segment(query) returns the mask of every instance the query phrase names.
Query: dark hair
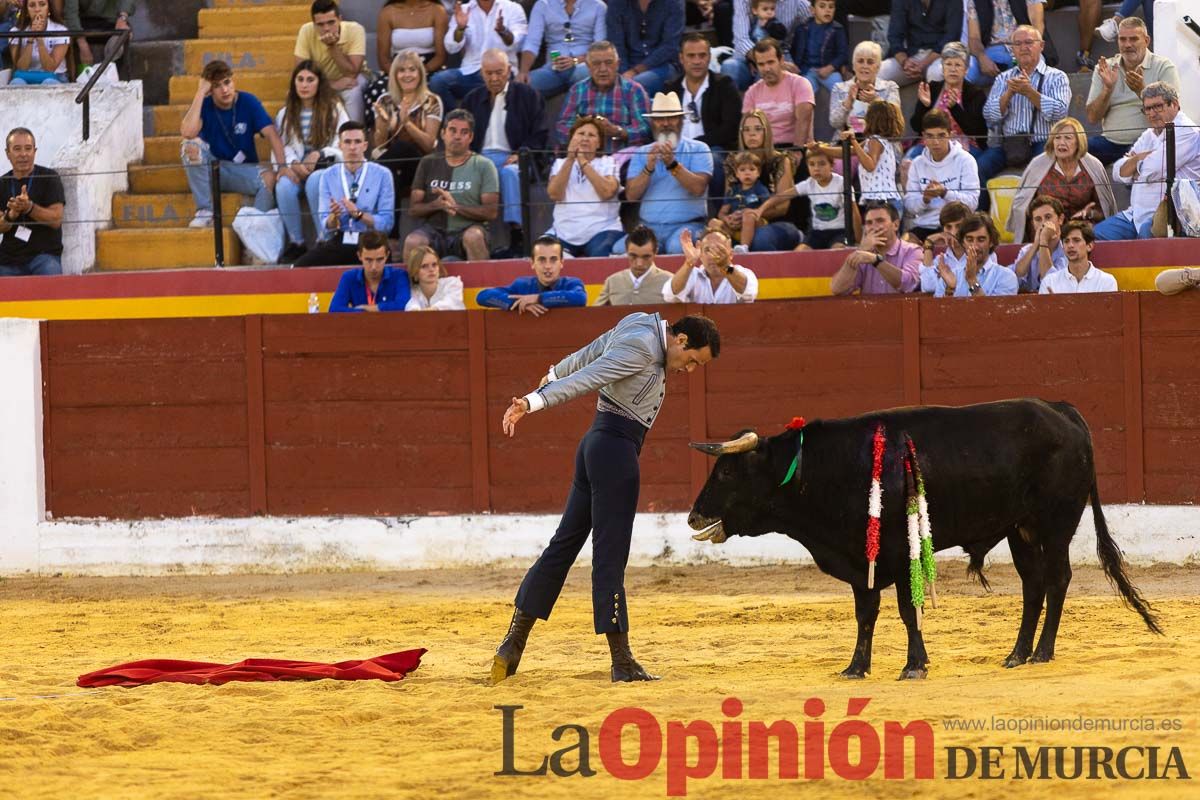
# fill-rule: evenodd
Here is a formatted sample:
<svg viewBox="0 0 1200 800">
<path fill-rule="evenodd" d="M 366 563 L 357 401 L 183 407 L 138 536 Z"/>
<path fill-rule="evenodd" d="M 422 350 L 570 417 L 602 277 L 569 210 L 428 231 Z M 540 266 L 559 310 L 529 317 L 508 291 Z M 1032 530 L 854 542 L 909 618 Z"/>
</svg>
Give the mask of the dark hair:
<svg viewBox="0 0 1200 800">
<path fill-rule="evenodd" d="M 1070 220 L 1063 227 L 1060 235 L 1060 239 L 1064 239 L 1072 231 L 1079 231 L 1086 243 L 1093 245 L 1096 239 L 1093 227 L 1091 223 L 1085 220 Z"/>
<path fill-rule="evenodd" d="M 901 219 L 899 213 L 893 204 L 884 200 L 869 200 L 862 205 L 862 215 L 864 219 L 869 212 L 875 210 L 886 210 L 893 222 L 897 222 Z"/>
<path fill-rule="evenodd" d="M 729 159 L 735 169 L 743 165 L 750 164 L 759 169 L 762 167 L 762 160 L 759 155 L 751 151 L 736 151 Z"/>
<path fill-rule="evenodd" d="M 758 6 L 761 2 L 765 2 L 769 0 L 752 0 L 750 6 L 752 9 Z M 770 0 L 768 1 L 778 3 L 778 0 Z"/>
<path fill-rule="evenodd" d="M 961 222 L 967 218 L 972 212 L 971 208 L 960 201 L 950 201 L 943 206 L 939 214 L 939 225 L 944 228 L 949 223 Z"/>
<path fill-rule="evenodd" d="M 557 246 L 559 249 L 559 256 L 562 257 L 564 251 L 562 242 L 555 237 L 547 234 L 544 234 L 533 241 L 531 248 L 531 253 L 539 246 Z"/>
<path fill-rule="evenodd" d="M 207 62 L 203 68 L 201 77 L 205 80 L 214 85 L 222 82 L 227 78 L 232 77 L 233 73 L 231 66 L 226 62 L 222 60 L 215 60 Z"/>
<path fill-rule="evenodd" d="M 472 134 L 475 128 L 475 118 L 470 112 L 462 108 L 458 108 L 447 113 L 444 119 L 442 128 L 445 130 L 451 121 L 461 120 L 466 122 Z"/>
<path fill-rule="evenodd" d="M 357 130 L 366 132 L 366 128 L 363 123 L 356 120 L 348 120 L 341 125 L 338 129 L 338 137 L 347 132 Z"/>
<path fill-rule="evenodd" d="M 319 67 L 313 60 L 303 60 L 296 65 L 291 73 L 281 133 L 287 138 L 292 137 L 318 150 L 336 136 L 335 129 L 337 125 L 339 102 L 337 95 Z M 317 79 L 317 92 L 313 99 L 312 113 L 307 140 L 302 134 L 301 123 L 303 104 L 295 88 L 297 74 L 303 71 L 311 72 Z"/>
<path fill-rule="evenodd" d="M 869 105 L 864 117 L 864 131 L 866 135 L 876 135 L 888 139 L 894 139 L 900 137 L 904 132 L 905 123 L 899 107 L 893 103 L 883 100 L 874 100 Z M 885 146 L 891 144 L 885 142 Z"/>
<path fill-rule="evenodd" d="M 9 131 L 5 138 L 5 145 L 6 149 L 10 146 L 12 137 L 19 135 L 27 135 L 34 141 L 34 145 L 36 148 L 36 138 L 34 134 L 30 129 L 23 127 L 15 127 Z"/>
<path fill-rule="evenodd" d="M 779 59 L 783 60 L 783 51 L 781 43 L 776 39 L 769 37 L 765 37 L 757 42 L 752 49 L 752 53 L 762 53 L 775 52 Z M 755 57 L 755 64 L 757 60 Z"/>
<path fill-rule="evenodd" d="M 341 18 L 340 6 L 337 0 L 314 0 L 310 8 L 310 16 L 315 17 L 316 15 L 330 12 L 334 12 Z"/>
<path fill-rule="evenodd" d="M 927 112 L 922 118 L 922 132 L 930 128 L 935 128 L 947 130 L 951 130 L 951 124 L 949 115 L 940 109 L 934 108 Z"/>
<path fill-rule="evenodd" d="M 390 245 L 386 233 L 376 230 L 369 230 L 360 234 L 356 253 L 361 253 L 367 250 L 372 250 L 383 248 L 388 252 L 388 257 L 390 257 Z"/>
<path fill-rule="evenodd" d="M 989 214 L 973 213 L 967 217 L 959 231 L 958 236 L 960 243 L 965 243 L 965 236 L 969 233 L 982 229 L 987 232 L 989 239 L 989 252 L 993 252 L 999 243 L 1000 235 Z"/>
<path fill-rule="evenodd" d="M 700 315 L 689 315 L 683 317 L 669 326 L 673 335 L 683 334 L 687 336 L 687 343 L 684 349 L 701 349 L 706 346 L 710 348 L 713 358 L 719 357 L 721 340 L 716 324 L 710 318 Z"/>
<path fill-rule="evenodd" d="M 639 246 L 651 245 L 656 251 L 658 244 L 657 236 L 652 229 L 643 225 L 639 225 L 630 232 L 627 238 L 627 244 L 631 244 Z"/>
<path fill-rule="evenodd" d="M 16 22 L 17 30 L 28 30 L 33 22 L 27 6 L 27 2 L 22 0 L 17 16 Z M 64 16 L 60 10 L 56 10 L 56 4 L 50 0 L 47 11 L 49 20 L 60 24 L 65 24 Z"/>
<path fill-rule="evenodd" d="M 824 159 L 832 165 L 834 162 L 834 158 L 824 150 L 818 147 L 806 149 L 804 155 L 805 161 L 820 159 Z"/>
<path fill-rule="evenodd" d="M 1057 198 L 1049 195 L 1039 194 L 1033 198 L 1028 207 L 1028 214 L 1031 218 L 1033 213 L 1037 208 L 1044 206 L 1050 206 L 1057 216 L 1065 216 L 1065 211 L 1061 201 Z"/>
<path fill-rule="evenodd" d="M 684 35 L 681 40 L 680 47 L 680 51 L 682 52 L 684 46 L 689 43 L 698 42 L 703 43 L 711 49 L 711 44 L 709 40 L 704 34 L 694 31 Z"/>
</svg>

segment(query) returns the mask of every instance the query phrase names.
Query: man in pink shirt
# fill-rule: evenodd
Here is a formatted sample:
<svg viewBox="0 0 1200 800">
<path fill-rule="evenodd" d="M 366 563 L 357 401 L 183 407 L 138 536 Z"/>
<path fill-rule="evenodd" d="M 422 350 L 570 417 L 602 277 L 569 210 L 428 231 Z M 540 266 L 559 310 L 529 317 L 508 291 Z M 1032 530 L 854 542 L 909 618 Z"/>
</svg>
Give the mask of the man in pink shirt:
<svg viewBox="0 0 1200 800">
<path fill-rule="evenodd" d="M 865 206 L 863 221 L 863 236 L 858 248 L 848 256 L 831 280 L 831 290 L 834 295 L 847 295 L 857 289 L 861 295 L 894 294 L 914 291 L 918 284 L 922 250 L 921 246 L 903 241 L 898 236 L 900 222 L 898 210 L 890 203 L 883 201 L 869 201 Z"/>
<path fill-rule="evenodd" d="M 775 148 L 785 148 L 812 141 L 814 97 L 812 86 L 807 79 L 784 69 L 781 43 L 771 38 L 765 38 L 758 41 L 750 53 L 761 78 L 746 91 L 743 100 L 743 113 L 758 109 L 764 112 L 771 124 Z"/>
</svg>

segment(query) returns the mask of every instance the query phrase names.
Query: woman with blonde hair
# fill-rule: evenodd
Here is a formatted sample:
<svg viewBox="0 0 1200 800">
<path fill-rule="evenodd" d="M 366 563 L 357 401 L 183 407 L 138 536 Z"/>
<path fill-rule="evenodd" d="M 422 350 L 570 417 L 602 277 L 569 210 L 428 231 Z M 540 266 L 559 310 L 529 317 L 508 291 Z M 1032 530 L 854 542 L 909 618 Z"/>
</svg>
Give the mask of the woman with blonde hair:
<svg viewBox="0 0 1200 800">
<path fill-rule="evenodd" d="M 1006 227 L 1014 236 L 1014 242 L 1024 242 L 1026 235 L 1026 209 L 1035 195 L 1045 195 L 1059 199 L 1067 219 L 1080 219 L 1095 223 L 1118 212 L 1108 172 L 1099 160 L 1087 152 L 1087 135 L 1081 123 L 1072 117 L 1067 117 L 1053 125 L 1049 132 L 1044 151 L 1033 159 L 1022 174 L 1019 188 L 1014 198 Z"/>
<path fill-rule="evenodd" d="M 791 156 L 774 148 L 771 125 L 765 113 L 757 109 L 743 114 L 739 127 L 738 151 L 749 151 L 758 156 L 760 161 L 760 180 L 771 193 L 771 198 L 757 208 L 732 212 L 724 220 L 734 231 L 741 228 L 743 214 L 749 213 L 757 216 L 758 229 L 749 245 L 751 251 L 769 251 L 792 250 L 801 242 L 800 232 L 793 224 L 782 219 L 788 214 L 791 200 L 794 195 L 794 168 Z M 725 161 L 726 197 L 737 180 L 732 153 Z"/>
<path fill-rule="evenodd" d="M 853 50 L 852 61 L 853 76 L 850 80 L 837 84 L 831 93 L 829 109 L 830 124 L 836 132 L 848 127 L 856 133 L 863 133 L 866 112 L 871 102 L 878 99 L 893 103 L 897 108 L 901 107 L 899 88 L 895 82 L 878 78 L 882 60 L 882 49 L 878 43 L 868 40 L 859 43 Z"/>
<path fill-rule="evenodd" d="M 318 214 L 320 181 L 325 168 L 339 158 L 338 131 L 342 123 L 348 121 L 348 115 L 338 95 L 314 61 L 304 59 L 293 70 L 285 104 L 276 115 L 275 125 L 284 142 L 285 165 L 279 165 L 272 153 L 272 163 L 278 168 L 275 195 L 286 233 L 285 247 L 280 257 L 280 263 L 291 263 L 304 253 L 304 239 L 300 201 L 301 192 L 306 196 L 316 231 L 321 232 L 322 226 Z"/>
<path fill-rule="evenodd" d="M 411 296 L 404 311 L 445 310 L 466 310 L 463 298 L 463 284 L 460 277 L 448 275 L 435 250 L 428 246 L 417 246 L 409 251 L 406 266 L 411 282 Z"/>
<path fill-rule="evenodd" d="M 440 98 L 428 89 L 425 67 L 419 52 L 409 49 L 396 54 L 389 68 L 388 92 L 374 104 L 375 122 L 372 135 L 372 158 L 388 167 L 395 177 L 397 201 L 406 194 L 412 182 L 419 159 L 436 149 L 443 108 Z"/>
</svg>

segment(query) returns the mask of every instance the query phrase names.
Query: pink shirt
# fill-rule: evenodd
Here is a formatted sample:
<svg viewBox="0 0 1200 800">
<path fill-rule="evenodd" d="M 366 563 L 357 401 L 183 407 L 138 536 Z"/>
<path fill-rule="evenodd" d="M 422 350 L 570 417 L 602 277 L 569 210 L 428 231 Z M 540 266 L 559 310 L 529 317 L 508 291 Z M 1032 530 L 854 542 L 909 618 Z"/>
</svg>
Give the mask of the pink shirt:
<svg viewBox="0 0 1200 800">
<path fill-rule="evenodd" d="M 844 294 L 848 294 L 857 288 L 862 295 L 889 294 L 912 292 L 919 282 L 919 272 L 922 256 L 922 248 L 918 245 L 906 242 L 898 238 L 895 243 L 884 255 L 884 260 L 900 269 L 902 274 L 900 289 L 894 288 L 872 264 L 859 264 L 854 285 Z"/>
<path fill-rule="evenodd" d="M 806 78 L 789 72 L 784 72 L 780 81 L 775 87 L 769 87 L 764 80 L 757 81 L 746 91 L 743 101 L 743 113 L 757 109 L 764 112 L 771 125 L 774 145 L 787 144 L 801 145 L 812 139 L 812 130 L 795 132 L 795 107 L 805 103 L 812 107 L 815 101 L 812 86 Z"/>
</svg>

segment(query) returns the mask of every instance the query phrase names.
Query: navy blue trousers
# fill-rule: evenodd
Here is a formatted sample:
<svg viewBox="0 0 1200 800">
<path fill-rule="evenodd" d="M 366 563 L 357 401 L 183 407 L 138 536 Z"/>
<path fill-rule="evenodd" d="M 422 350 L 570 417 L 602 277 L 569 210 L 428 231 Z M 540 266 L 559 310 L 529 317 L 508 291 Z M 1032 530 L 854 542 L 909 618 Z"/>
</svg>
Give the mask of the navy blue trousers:
<svg viewBox="0 0 1200 800">
<path fill-rule="evenodd" d="M 639 455 L 647 428 L 636 422 L 607 412 L 598 412 L 592 426 L 582 439 L 577 450 L 572 485 L 558 529 L 542 554 L 527 573 L 516 595 L 515 606 L 524 612 L 543 620 L 547 619 L 561 591 L 568 573 L 589 535 L 593 535 L 592 584 L 594 623 L 596 634 L 628 631 L 627 603 L 623 579 L 628 557 L 640 486 Z"/>
</svg>

